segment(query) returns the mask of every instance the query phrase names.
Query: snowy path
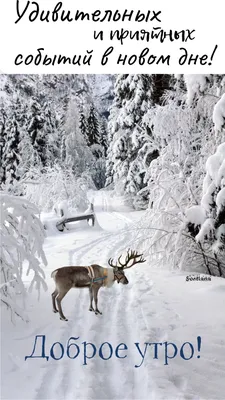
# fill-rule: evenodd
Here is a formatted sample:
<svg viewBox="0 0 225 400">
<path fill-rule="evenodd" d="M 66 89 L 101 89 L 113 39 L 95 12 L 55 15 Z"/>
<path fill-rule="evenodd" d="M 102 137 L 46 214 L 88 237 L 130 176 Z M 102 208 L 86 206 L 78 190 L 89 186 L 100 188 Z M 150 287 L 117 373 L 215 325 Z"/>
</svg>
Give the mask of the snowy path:
<svg viewBox="0 0 225 400">
<path fill-rule="evenodd" d="M 224 399 L 225 387 L 225 343 L 223 336 L 225 321 L 221 305 L 225 290 L 225 283 L 217 278 L 212 283 L 185 283 L 185 274 L 156 271 L 149 265 L 137 266 L 126 272 L 130 283 L 126 286 L 116 284 L 110 289 L 101 289 L 99 293 L 99 307 L 104 315 L 98 316 L 88 311 L 89 297 L 87 290 L 71 290 L 63 301 L 63 310 L 69 321 L 65 322 L 60 321 L 57 315 L 52 313 L 50 295 L 54 286 L 49 274 L 53 269 L 65 265 L 80 265 L 96 262 L 105 267 L 110 256 L 116 258 L 132 244 L 132 238 L 135 234 L 135 229 L 132 230 L 132 220 L 137 218 L 137 214 L 128 213 L 120 201 L 116 202 L 108 193 L 98 192 L 94 199 L 98 225 L 95 229 L 80 227 L 76 230 L 47 238 L 45 248 L 49 264 L 46 272 L 49 288 L 38 303 L 33 299 L 28 312 L 32 321 L 25 327 L 21 321 L 14 332 L 8 332 L 8 338 L 4 339 L 5 347 L 3 356 L 6 361 L 4 368 L 3 399 L 61 400 L 84 399 L 135 399 L 155 400 L 166 399 L 170 400 Z M 24 357 L 31 354 L 33 348 L 35 335 L 46 335 L 46 355 L 54 342 L 61 342 L 65 348 L 69 337 L 79 337 L 78 345 L 85 341 L 94 344 L 98 348 L 104 342 L 109 342 L 114 350 L 119 343 L 125 343 L 128 347 L 127 358 L 119 359 L 114 356 L 108 360 L 103 360 L 96 356 L 84 365 L 82 355 L 73 360 L 65 356 L 60 360 L 29 359 L 25 362 Z M 200 360 L 196 357 L 189 361 L 178 358 L 171 360 L 169 366 L 165 366 L 163 356 L 155 361 L 150 350 L 143 363 L 139 368 L 134 368 L 143 361 L 133 343 L 138 342 L 143 351 L 145 342 L 162 342 L 167 340 L 179 344 L 190 341 L 196 344 L 197 335 L 202 336 L 203 349 Z M 20 385 L 20 398 L 17 394 L 17 385 Z M 209 381 L 213 375 L 213 387 Z M 217 333 L 212 327 L 217 326 Z M 15 382 L 15 386 L 8 383 Z"/>
</svg>

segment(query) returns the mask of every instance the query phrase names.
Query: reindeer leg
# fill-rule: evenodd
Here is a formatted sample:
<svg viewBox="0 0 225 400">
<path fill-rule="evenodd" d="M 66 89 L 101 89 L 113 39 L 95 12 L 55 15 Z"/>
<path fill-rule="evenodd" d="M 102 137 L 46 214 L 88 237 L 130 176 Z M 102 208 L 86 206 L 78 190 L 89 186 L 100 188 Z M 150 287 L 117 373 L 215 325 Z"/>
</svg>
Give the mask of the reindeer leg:
<svg viewBox="0 0 225 400">
<path fill-rule="evenodd" d="M 99 311 L 98 308 L 98 292 L 100 288 L 101 287 L 96 287 L 94 290 L 94 296 L 95 308 L 95 312 L 96 316 L 97 314 L 101 314 L 103 313 Z"/>
<path fill-rule="evenodd" d="M 68 320 L 64 315 L 62 310 L 61 303 L 62 299 L 64 298 L 68 291 L 67 289 L 65 290 L 64 291 L 59 293 L 56 299 L 57 304 L 58 306 L 58 310 L 60 315 L 60 319 L 63 320 L 68 321 Z"/>
<path fill-rule="evenodd" d="M 90 304 L 89 311 L 94 311 L 93 304 L 92 305 L 93 301 L 93 288 L 91 287 L 89 287 L 89 292 L 90 300 Z"/>
<path fill-rule="evenodd" d="M 56 288 L 55 290 L 52 294 L 52 296 L 51 294 L 52 298 L 53 312 L 55 313 L 59 312 L 58 311 L 56 307 L 56 303 L 55 301 L 56 297 L 58 294 L 58 292 Z"/>
</svg>

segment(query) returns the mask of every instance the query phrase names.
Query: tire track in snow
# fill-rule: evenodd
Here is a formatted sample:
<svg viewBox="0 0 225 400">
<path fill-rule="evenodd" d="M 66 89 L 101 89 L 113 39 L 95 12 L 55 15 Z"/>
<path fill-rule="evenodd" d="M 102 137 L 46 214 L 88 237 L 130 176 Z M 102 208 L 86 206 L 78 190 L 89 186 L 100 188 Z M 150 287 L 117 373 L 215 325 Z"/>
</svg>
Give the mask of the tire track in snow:
<svg viewBox="0 0 225 400">
<path fill-rule="evenodd" d="M 163 294 L 156 290 L 152 291 L 153 286 L 153 282 L 144 281 L 143 285 L 143 278 L 139 270 L 136 270 L 137 283 L 138 291 L 136 296 L 137 300 L 136 303 L 140 310 L 140 314 L 142 318 L 139 318 L 140 324 L 142 319 L 143 333 L 142 337 L 144 342 L 163 342 L 168 340 L 168 335 L 174 328 L 173 324 L 168 325 L 168 328 L 165 330 L 159 327 L 150 326 L 147 317 L 152 315 L 153 324 L 159 325 L 158 317 L 154 311 L 154 297 L 158 300 L 158 296 Z M 153 353 L 148 352 L 144 361 L 145 366 L 152 378 L 153 382 L 157 380 L 157 386 L 151 383 L 151 391 L 157 399 L 161 399 L 161 388 L 163 392 L 166 386 L 169 392 L 174 399 L 185 398 L 185 391 L 186 387 L 185 378 L 179 379 L 179 381 L 173 376 L 173 372 L 169 373 L 165 369 L 161 369 L 160 360 L 152 361 Z M 149 298 L 151 298 L 152 309 L 148 314 L 142 305 L 146 303 L 142 299 L 147 292 L 150 293 L 150 297 L 148 294 L 148 304 L 149 302 Z M 174 311 L 170 308 L 166 307 L 167 302 L 162 297 L 161 304 L 160 310 Z M 176 312 L 174 312 L 174 319 L 178 317 Z M 146 357 L 148 353 L 150 357 Z M 192 397 L 187 397 L 192 400 Z"/>
<path fill-rule="evenodd" d="M 130 377 L 130 382 L 133 382 L 133 388 L 131 389 L 127 398 L 140 399 L 148 399 L 149 395 L 152 391 L 154 384 L 149 373 L 148 364 L 144 361 L 140 367 L 134 367 L 140 365 L 142 359 L 135 345 L 136 342 L 140 343 L 141 349 L 143 349 L 143 344 L 144 344 L 147 332 L 147 327 L 141 312 L 141 305 L 139 298 L 140 293 L 137 290 L 136 270 L 133 270 L 127 292 L 122 291 L 120 300 L 121 304 L 125 304 L 125 313 L 121 321 L 121 325 L 124 332 L 127 332 L 126 341 L 130 343 L 130 353 L 129 351 L 130 358 L 128 366 Z M 119 319 L 120 311 L 120 306 L 118 309 L 118 315 L 117 319 Z M 117 327 L 119 333 L 120 328 Z M 129 309 L 129 313 L 126 313 Z"/>
<path fill-rule="evenodd" d="M 87 366 L 79 366 L 79 384 L 82 389 L 82 391 L 78 393 L 77 398 L 91 399 L 114 399 L 115 395 L 114 386 L 111 380 L 107 381 L 107 389 L 105 388 L 104 377 L 108 375 L 111 376 L 111 361 L 103 360 L 96 358 L 92 361 L 89 361 Z M 83 311 L 82 318 L 86 313 L 87 315 L 85 322 L 82 329 L 82 339 L 90 342 L 94 344 L 98 343 L 99 332 L 100 333 L 103 341 L 107 341 L 112 342 L 110 329 L 111 329 L 108 318 L 108 314 L 111 315 L 112 311 L 112 305 L 114 301 L 114 297 L 113 292 L 110 293 L 109 289 L 100 290 L 99 294 L 100 303 L 104 304 L 102 316 L 97 316 L 87 311 L 87 301 L 89 301 L 89 295 L 85 299 L 85 308 Z M 85 260 L 89 259 L 89 252 L 91 252 L 91 256 L 93 256 L 93 247 L 91 244 L 88 248 L 83 245 L 74 255 L 74 260 L 76 264 L 82 263 L 83 257 L 85 253 Z M 111 241 L 110 246 L 104 246 L 104 254 L 108 254 L 108 248 L 116 247 L 118 242 L 118 238 L 110 235 L 111 237 Z M 102 242 L 104 243 L 105 237 L 104 240 L 94 241 L 98 245 L 96 250 L 98 255 L 102 250 Z M 71 369 L 66 372 L 66 379 L 72 383 L 73 370 Z M 65 398 L 70 400 L 71 390 L 69 390 Z M 91 338 L 89 336 L 91 331 Z"/>
<path fill-rule="evenodd" d="M 93 387 L 102 388 L 102 381 L 104 374 L 105 368 L 96 375 L 96 368 L 101 371 L 103 360 L 94 361 L 93 371 L 90 370 L 90 366 L 82 366 L 80 359 L 78 364 L 76 364 L 76 371 L 72 364 L 73 360 L 70 360 L 71 362 L 66 371 L 61 369 L 62 379 L 61 379 L 55 394 L 60 399 L 71 399 L 72 395 L 79 399 L 88 399 L 91 394 L 94 395 L 93 391 Z M 67 330 L 67 339 L 71 336 L 78 335 L 76 334 L 82 332 L 82 341 L 88 340 L 93 343 L 96 343 L 99 329 L 99 323 L 103 322 L 102 316 L 97 316 L 88 312 L 89 296 L 86 290 L 81 290 L 80 300 L 74 308 L 73 314 L 76 316 L 75 309 L 79 312 L 70 330 L 70 335 Z M 102 245 L 106 251 L 108 251 L 105 245 L 105 241 L 110 237 L 113 242 L 118 242 L 116 238 L 110 234 L 94 240 L 90 244 L 85 244 L 74 250 L 69 252 L 70 264 L 84 264 L 84 258 L 86 264 L 89 257 L 93 257 L 93 246 L 96 248 L 97 254 L 101 253 Z M 111 391 L 109 385 L 107 387 L 107 392 L 101 397 L 99 390 L 95 390 L 96 396 L 91 398 L 100 398 L 104 399 L 111 393 L 111 398 L 114 398 L 113 390 Z M 107 322 L 104 327 L 104 335 L 108 336 L 105 327 L 109 329 L 109 325 Z M 89 332 L 94 332 L 91 338 L 87 337 Z M 85 322 L 83 324 L 84 316 L 87 315 Z"/>
<path fill-rule="evenodd" d="M 69 388 L 70 383 L 68 379 L 67 373 L 67 369 L 70 368 L 71 364 L 74 360 L 67 359 L 63 359 L 59 362 L 54 360 L 49 360 L 43 368 L 47 369 L 44 373 L 42 379 L 41 384 L 36 391 L 35 399 L 38 400 L 47 398 L 48 400 L 67 399 L 66 394 Z M 82 290 L 81 290 L 74 293 L 75 297 L 74 305 L 71 310 L 68 322 L 60 321 L 62 324 L 60 328 L 60 336 L 56 340 L 64 345 L 65 347 L 68 340 L 71 336 L 75 336 L 76 330 L 82 331 L 81 326 L 82 318 L 84 314 L 82 307 L 79 305 L 86 304 L 83 300 L 84 294 Z M 56 318 L 59 318 L 57 313 Z M 53 344 L 53 340 L 51 344 Z"/>
<path fill-rule="evenodd" d="M 103 369 L 103 360 L 95 361 L 95 369 L 93 367 L 93 377 L 89 383 L 90 390 L 86 392 L 87 398 L 100 399 L 121 399 L 121 393 L 116 388 L 115 382 L 117 382 L 119 376 L 120 382 L 124 388 L 124 394 L 127 399 L 131 398 L 136 387 L 135 382 L 137 375 L 139 380 L 143 377 L 143 370 L 140 374 L 135 371 L 135 361 L 129 361 L 128 365 L 123 363 L 123 360 L 116 359 L 114 362 L 108 363 L 106 362 Z M 127 311 L 132 308 L 132 287 L 129 290 L 121 285 L 118 288 L 118 296 L 115 291 L 109 296 L 107 289 L 99 296 L 103 297 L 104 311 L 106 307 L 113 321 L 112 326 L 116 333 L 108 332 L 109 324 L 104 325 L 104 335 L 106 335 L 108 341 L 117 345 L 122 342 L 128 343 L 128 342 L 134 346 L 134 342 L 137 340 L 137 334 L 131 335 L 129 332 L 133 330 L 135 325 L 138 331 L 140 324 L 137 325 L 137 314 L 130 320 L 127 316 Z M 122 241 L 119 236 L 110 246 L 110 255 L 115 255 L 115 248 L 119 253 L 124 250 L 130 240 L 130 236 L 126 234 Z M 107 384 L 107 394 L 103 393 L 103 398 L 101 392 L 97 389 L 93 394 L 93 386 L 99 388 L 105 387 L 101 377 L 107 375 L 111 376 L 111 380 Z M 90 328 L 95 330 L 95 334 L 92 339 L 94 341 L 98 334 L 98 327 L 97 323 Z M 146 374 L 145 385 L 148 381 L 148 377 Z M 98 380 L 96 377 L 96 370 L 98 370 Z M 121 333 L 122 331 L 125 337 L 121 338 Z M 134 398 L 138 398 L 136 394 Z M 140 398 L 140 393 L 138 395 Z"/>
<path fill-rule="evenodd" d="M 79 399 L 82 392 L 80 381 L 74 378 L 76 375 L 76 369 L 79 368 L 80 358 L 73 360 L 64 355 L 65 359 L 61 359 L 60 362 L 53 360 L 47 362 L 51 364 L 46 365 L 47 371 L 44 373 L 41 384 L 37 391 L 36 400 L 44 399 L 63 400 L 71 399 L 71 397 L 67 397 L 67 393 L 70 392 L 70 388 L 72 383 L 73 394 L 75 398 Z M 88 311 L 88 306 L 87 299 L 85 295 L 85 290 L 81 290 L 74 293 L 75 297 L 73 306 L 68 317 L 68 322 L 60 321 L 63 324 L 61 329 L 62 333 L 58 339 L 56 340 L 62 343 L 66 352 L 66 345 L 70 337 L 78 337 L 77 332 L 82 332 L 82 325 L 83 317 Z M 80 344 L 80 339 L 76 342 Z"/>
<path fill-rule="evenodd" d="M 123 387 L 124 393 L 126 399 L 135 398 L 137 396 L 133 396 L 135 392 L 135 383 L 136 379 L 135 372 L 135 366 L 133 354 L 133 347 L 136 340 L 136 324 L 131 313 L 132 311 L 127 316 L 128 310 L 131 310 L 132 304 L 131 294 L 131 290 L 128 286 L 121 289 L 119 296 L 116 299 L 116 303 L 114 307 L 115 311 L 113 317 L 114 324 L 115 328 L 115 334 L 117 338 L 117 342 L 120 343 L 122 342 L 126 344 L 128 348 L 127 353 L 127 358 L 120 362 L 117 360 L 114 366 L 114 374 L 120 376 L 121 387 Z M 121 399 L 121 394 L 118 390 L 116 399 Z M 122 361 L 126 361 L 123 363 L 122 365 Z"/>
<path fill-rule="evenodd" d="M 57 388 L 56 392 L 59 400 L 68 400 L 73 398 L 77 399 L 81 399 L 82 397 L 84 381 L 84 377 L 81 373 L 81 376 L 76 372 L 82 368 L 81 362 L 81 358 L 80 354 L 76 359 L 68 359 L 63 367 L 62 365 L 60 376 L 62 376 L 57 384 Z M 69 320 L 71 320 L 70 329 L 67 333 L 66 343 L 70 337 L 80 337 L 76 342 L 71 341 L 70 343 L 77 343 L 81 347 L 80 345 L 84 338 L 80 335 L 83 330 L 83 325 L 82 323 L 85 313 L 88 313 L 88 306 L 87 299 L 85 295 L 85 290 L 78 291 L 79 295 L 74 307 L 72 315 Z"/>
<path fill-rule="evenodd" d="M 95 387 L 100 388 L 105 387 L 104 377 L 110 377 L 107 380 L 107 392 L 97 389 L 92 396 L 93 389 L 89 390 L 86 398 L 101 399 L 121 399 L 121 393 L 119 393 L 117 388 L 118 376 L 120 384 L 123 375 L 123 381 L 126 382 L 126 377 L 124 377 L 123 369 L 120 363 L 124 360 L 114 359 L 107 361 L 97 360 L 93 366 L 93 371 L 91 388 Z M 101 332 L 101 336 L 105 338 L 104 340 L 112 344 L 114 349 L 120 342 L 118 335 L 115 335 L 115 327 L 119 324 L 119 320 L 117 310 L 120 306 L 121 299 L 120 292 L 124 290 L 121 284 L 118 290 L 119 296 L 115 291 L 115 287 L 103 290 L 99 297 L 102 304 L 104 304 L 104 319 L 101 320 L 104 331 Z M 120 248 L 123 248 L 129 240 L 128 234 L 125 238 L 124 234 L 121 234 L 111 241 L 109 248 L 110 250 L 105 253 L 105 258 L 114 257 Z M 98 325 L 92 327 L 95 332 L 94 339 L 97 339 L 98 333 Z M 96 383 L 96 376 L 95 372 L 97 368 L 99 378 Z M 127 325 L 125 330 L 127 333 Z M 110 324 L 108 323 L 110 318 Z"/>
<path fill-rule="evenodd" d="M 82 367 L 86 369 L 85 388 L 84 392 L 80 398 L 89 399 L 112 399 L 121 398 L 121 394 L 116 393 L 116 382 L 118 378 L 118 359 L 116 359 L 116 368 L 111 360 L 96 359 L 90 362 L 90 366 Z M 94 343 L 98 343 L 99 332 L 102 339 L 111 343 L 118 344 L 118 339 L 114 337 L 108 315 L 113 316 L 115 313 L 115 299 L 117 304 L 121 303 L 119 297 L 116 297 L 113 289 L 105 289 L 101 291 L 99 297 L 100 303 L 104 304 L 103 312 L 103 316 L 94 316 L 94 320 L 90 318 L 86 318 L 85 329 L 83 332 L 83 337 L 88 339 L 88 333 L 92 331 L 90 342 Z M 124 236 L 124 232 L 118 236 L 110 234 L 107 237 L 109 245 L 105 246 L 105 236 L 98 241 L 94 241 L 96 254 L 101 254 L 101 259 L 111 256 L 115 257 L 115 249 L 123 248 L 130 239 L 129 235 Z M 83 259 L 84 254 L 85 256 L 85 260 L 89 258 L 89 253 L 90 251 L 93 258 L 93 241 L 88 248 L 84 245 L 74 253 L 76 261 L 79 264 Z M 107 389 L 106 386 L 105 380 L 107 380 Z M 111 379 L 106 379 L 107 375 Z M 112 377 L 112 371 L 115 371 L 113 375 Z M 99 331 L 99 327 L 101 327 L 101 331 Z M 115 319 L 117 319 L 117 313 Z"/>
<path fill-rule="evenodd" d="M 90 253 L 93 260 L 93 254 L 95 254 L 95 251 L 92 251 L 96 246 L 96 245 L 104 243 L 109 237 L 110 239 L 111 234 L 105 234 L 100 237 L 96 239 L 95 239 L 88 243 L 84 243 L 84 244 L 74 249 L 69 251 L 69 261 L 70 265 L 74 265 L 76 264 L 78 265 L 80 263 L 87 264 L 87 254 Z M 83 259 L 84 255 L 85 257 L 85 262 Z M 91 254 L 90 251 L 90 249 L 91 250 Z"/>
<path fill-rule="evenodd" d="M 115 390 L 114 386 L 115 382 L 111 372 L 113 359 L 103 360 L 96 354 L 96 357 L 88 362 L 88 366 L 85 366 L 86 372 L 85 388 L 84 399 L 97 399 L 101 400 L 108 399 L 115 399 Z M 102 309 L 104 315 L 98 316 L 90 315 L 94 317 L 89 319 L 89 324 L 85 324 L 84 339 L 96 345 L 97 349 L 104 342 L 113 343 L 111 337 L 111 325 L 109 322 L 112 311 L 113 299 L 113 295 L 106 294 L 106 290 L 102 293 L 102 297 L 104 306 Z"/>
<path fill-rule="evenodd" d="M 87 388 L 86 387 L 84 398 L 87 399 L 113 399 L 122 398 L 120 393 L 118 398 L 118 393 L 116 390 L 116 384 L 119 375 L 121 380 L 121 375 L 118 369 L 118 364 L 119 360 L 117 359 L 105 361 L 96 358 L 90 365 L 87 370 L 87 375 L 85 384 Z M 109 323 L 109 319 L 117 322 L 117 314 L 115 314 L 115 303 L 120 304 L 120 296 L 116 296 L 114 288 L 100 290 L 99 295 L 100 303 L 104 305 L 102 309 L 103 313 L 103 316 L 99 316 L 93 321 L 91 325 L 85 324 L 86 337 L 88 337 L 88 331 L 94 332 L 91 338 L 92 343 L 97 343 L 98 341 L 99 333 L 102 341 L 107 341 L 115 346 L 119 344 L 118 339 L 114 334 L 113 329 L 115 328 L 113 324 Z M 115 249 L 121 245 L 121 239 L 117 237 L 110 243 L 110 254 L 108 251 L 104 251 L 105 256 L 109 257 Z M 119 291 L 123 290 L 122 284 Z M 114 364 L 116 361 L 116 367 Z M 106 379 L 108 375 L 109 379 Z M 107 389 L 106 386 L 106 381 L 107 383 Z"/>
<path fill-rule="evenodd" d="M 123 330 L 127 332 L 136 329 L 136 338 L 133 334 L 133 343 L 137 341 L 143 344 L 146 342 L 159 342 L 163 340 L 166 340 L 165 333 L 162 329 L 149 326 L 148 320 L 145 312 L 142 306 L 142 296 L 148 293 L 148 298 L 149 300 L 149 295 L 152 291 L 153 282 L 150 282 L 143 280 L 143 274 L 140 273 L 140 269 L 137 267 L 132 270 L 132 277 L 136 287 L 133 294 L 131 286 L 129 287 L 129 293 L 130 295 L 125 298 L 122 290 L 119 302 L 125 305 L 125 309 L 129 309 L 133 316 L 131 324 L 127 318 L 127 314 L 126 312 L 122 321 Z M 143 380 L 142 393 L 133 393 L 130 392 L 129 397 L 141 399 L 147 399 L 150 392 L 154 398 L 160 398 L 159 389 L 154 383 L 153 379 L 149 379 L 149 375 L 153 375 L 151 372 L 153 367 L 151 363 L 151 357 L 148 361 L 147 357 L 139 370 L 134 368 L 135 372 L 131 371 L 132 378 L 131 381 L 139 383 L 138 385 L 134 384 L 134 392 L 135 392 L 136 388 L 140 387 L 140 380 Z M 128 232 L 125 236 L 123 242 L 117 248 L 117 252 L 123 251 L 128 243 L 129 242 L 133 243 L 136 233 L 135 232 Z M 181 387 L 177 385 L 172 379 L 170 380 L 167 379 L 167 385 L 171 387 L 171 392 L 179 396 Z M 151 311 L 147 316 L 151 315 L 153 317 L 157 314 Z M 131 336 L 129 333 L 126 340 L 131 342 Z M 169 330 L 174 330 L 173 326 L 169 324 Z M 154 295 L 152 293 L 152 302 L 154 305 Z M 137 349 L 135 349 L 135 354 L 138 355 Z M 163 300 L 163 309 L 165 309 L 165 305 Z M 141 362 L 141 358 L 139 354 L 139 362 Z M 121 377 L 122 372 L 118 373 Z M 120 313 L 117 310 L 117 315 Z M 175 317 L 178 317 L 175 312 Z M 118 320 L 120 318 L 114 317 Z M 117 302 L 117 308 L 119 303 Z"/>
<path fill-rule="evenodd" d="M 115 296 L 115 294 L 111 297 L 114 303 L 112 317 L 112 325 L 115 330 L 114 336 L 110 336 L 111 342 L 116 342 L 116 344 L 123 342 L 127 344 L 129 341 L 130 348 L 129 359 L 128 363 L 123 363 L 124 360 L 120 360 L 116 359 L 114 363 L 111 364 L 110 374 L 112 381 L 117 381 L 119 376 L 120 383 L 124 390 L 123 399 L 140 398 L 140 393 L 135 393 L 136 388 L 140 386 L 135 384 L 137 380 L 143 379 L 143 374 L 145 378 L 141 388 L 145 384 L 144 399 L 148 398 L 150 391 L 149 375 L 147 370 L 139 372 L 135 367 L 135 361 L 132 355 L 135 349 L 131 349 L 136 341 L 139 341 L 138 335 L 142 321 L 139 314 L 138 307 L 134 307 L 134 302 L 132 299 L 132 287 L 127 287 L 123 288 L 122 286 L 120 289 L 119 295 Z M 132 242 L 132 234 L 123 229 L 119 234 L 119 236 L 115 242 L 110 244 L 110 251 L 108 256 L 115 257 L 115 254 L 117 254 L 116 258 Z M 114 395 L 113 399 L 121 399 L 122 394 L 114 389 Z M 127 312 L 129 310 L 133 310 L 133 318 L 129 313 L 129 318 Z M 121 338 L 121 331 L 125 337 Z M 103 208 L 110 209 L 107 205 Z M 143 326 L 146 332 L 146 325 Z M 136 333 L 131 334 L 134 330 Z M 118 217 L 117 213 L 114 214 Z M 152 387 L 152 381 L 151 383 L 151 389 Z"/>
<path fill-rule="evenodd" d="M 70 360 L 70 364 L 66 364 L 67 367 L 65 371 L 65 366 L 62 366 L 61 371 L 58 371 L 58 375 L 62 377 L 53 398 L 60 399 L 70 399 L 73 397 L 80 399 L 95 398 L 97 399 L 114 398 L 113 388 L 111 391 L 109 384 L 107 387 L 107 393 L 103 392 L 103 398 L 98 389 L 103 387 L 103 378 L 106 368 L 101 371 L 104 362 L 101 360 L 93 360 L 94 364 L 91 371 L 90 365 L 85 366 L 81 365 L 81 358 L 78 359 L 79 363 L 73 366 L 73 360 Z M 86 341 L 96 343 L 99 330 L 99 322 L 103 322 L 102 316 L 97 316 L 88 311 L 89 297 L 87 290 L 80 290 L 80 296 L 73 310 L 73 315 L 76 315 L 75 319 L 70 328 L 70 335 L 67 329 L 67 341 L 70 336 L 77 336 L 82 332 L 79 342 Z M 113 243 L 118 241 L 111 233 L 94 240 L 90 244 L 85 244 L 74 250 L 69 252 L 70 264 L 85 264 L 91 256 L 93 260 L 93 247 L 97 248 L 96 250 L 97 254 L 101 253 L 103 244 L 104 250 L 106 250 L 105 241 L 110 237 Z M 105 327 L 109 329 L 109 325 L 107 322 L 104 327 L 104 336 L 108 337 Z M 91 338 L 87 337 L 89 332 L 94 332 Z M 85 314 L 87 316 L 85 322 L 83 322 Z M 99 372 L 96 376 L 96 368 Z M 94 387 L 97 387 L 94 392 Z"/>
<path fill-rule="evenodd" d="M 133 221 L 119 212 L 114 210 L 114 208 L 111 201 L 105 193 L 106 192 L 101 191 L 97 193 L 97 194 L 94 201 L 94 207 L 96 212 L 96 216 L 99 226 L 101 226 L 104 230 L 117 232 L 119 229 L 119 231 L 126 230 L 128 225 L 132 223 L 133 223 Z M 102 219 L 102 210 L 104 213 L 104 219 Z M 123 222 L 123 227 L 121 227 L 121 222 Z M 105 222 L 106 220 L 108 220 L 106 225 Z M 109 228 L 112 227 L 111 229 Z"/>
<path fill-rule="evenodd" d="M 59 362 L 52 360 L 48 361 L 47 369 L 43 375 L 41 384 L 36 392 L 36 400 L 44 399 L 65 400 L 71 400 L 71 398 L 84 399 L 121 399 L 121 395 L 116 388 L 116 383 L 119 375 L 123 376 L 123 380 L 127 390 L 127 373 L 119 363 L 119 359 L 105 361 L 101 359 L 96 359 L 90 360 L 90 364 L 86 366 L 82 365 L 80 355 L 76 360 L 64 359 Z M 121 287 L 120 293 L 117 297 L 112 289 L 106 289 L 101 292 L 99 298 L 102 305 L 103 312 L 103 316 L 96 316 L 88 311 L 88 305 L 89 297 L 86 290 L 80 290 L 75 297 L 73 306 L 70 311 L 69 320 L 60 330 L 61 332 L 60 337 L 56 339 L 65 346 L 68 340 L 72 336 L 80 336 L 79 344 L 83 341 L 88 341 L 97 344 L 99 337 L 102 338 L 115 346 L 119 343 L 119 327 L 115 336 L 109 321 L 111 317 L 114 322 L 113 329 L 117 325 L 121 327 L 126 335 L 130 327 L 127 318 L 122 318 L 121 313 L 119 311 L 122 303 L 126 304 L 129 308 L 130 300 L 121 295 L 123 288 Z M 99 237 L 72 250 L 68 253 L 70 265 L 87 264 L 88 259 L 93 262 L 93 257 L 100 259 L 99 263 L 101 264 L 101 260 L 105 260 L 111 256 L 116 257 L 119 249 L 123 250 L 130 241 L 130 235 L 125 232 L 127 231 L 123 229 L 115 234 L 106 232 Z M 128 380 L 131 385 L 134 375 L 129 372 L 131 379 Z M 108 211 L 109 207 L 105 199 L 104 208 Z M 118 220 L 118 215 L 110 213 L 110 215 Z"/>
<path fill-rule="evenodd" d="M 66 358 L 59 361 L 51 360 L 50 358 L 45 367 L 47 369 L 43 376 L 41 386 L 37 389 L 36 400 L 45 399 L 47 398 L 48 400 L 53 399 L 66 399 L 65 394 L 67 390 L 68 386 L 68 380 L 65 374 L 70 365 L 74 361 Z M 66 350 L 66 344 L 69 338 L 74 335 L 74 319 L 69 317 L 69 321 L 65 323 L 63 321 L 59 321 L 63 324 L 60 330 L 61 332 L 60 337 L 57 338 L 56 341 L 61 342 Z M 82 299 L 83 292 L 81 290 L 79 294 L 79 291 L 75 299 L 75 304 L 72 310 L 72 314 L 77 317 L 74 317 L 77 322 L 82 321 L 82 311 L 81 307 L 76 306 L 79 304 L 83 304 Z M 56 318 L 59 316 L 57 314 Z M 53 344 L 53 340 L 51 344 Z M 78 326 L 75 327 L 78 328 Z"/>
</svg>

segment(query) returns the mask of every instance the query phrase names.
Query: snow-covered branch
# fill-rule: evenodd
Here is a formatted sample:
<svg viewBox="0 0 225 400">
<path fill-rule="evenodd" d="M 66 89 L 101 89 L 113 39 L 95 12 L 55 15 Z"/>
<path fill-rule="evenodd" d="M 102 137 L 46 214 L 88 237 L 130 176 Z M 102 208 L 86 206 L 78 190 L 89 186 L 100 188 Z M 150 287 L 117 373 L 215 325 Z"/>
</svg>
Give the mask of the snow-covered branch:
<svg viewBox="0 0 225 400">
<path fill-rule="evenodd" d="M 42 248 L 45 236 L 43 227 L 38 216 L 39 212 L 35 206 L 25 199 L 21 197 L 16 197 L 0 192 L 1 216 L 0 226 L 1 230 L 1 283 L 0 292 L 2 302 L 10 308 L 12 312 L 12 317 L 15 313 L 25 319 L 24 307 L 27 290 L 24 284 L 23 278 L 25 274 L 33 274 L 32 284 L 38 291 L 39 296 L 41 287 L 46 290 L 47 286 L 45 282 L 45 275 L 42 266 L 47 264 L 46 258 Z"/>
</svg>

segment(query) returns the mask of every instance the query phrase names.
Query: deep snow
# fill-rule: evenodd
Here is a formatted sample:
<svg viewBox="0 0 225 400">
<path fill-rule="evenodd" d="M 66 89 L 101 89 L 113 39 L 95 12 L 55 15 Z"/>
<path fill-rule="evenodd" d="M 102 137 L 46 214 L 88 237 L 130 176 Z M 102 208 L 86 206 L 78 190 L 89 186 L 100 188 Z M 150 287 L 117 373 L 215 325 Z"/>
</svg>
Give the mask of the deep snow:
<svg viewBox="0 0 225 400">
<path fill-rule="evenodd" d="M 204 399 L 225 399 L 225 324 L 224 309 L 225 279 L 214 278 L 209 282 L 192 281 L 186 282 L 187 273 L 179 271 L 157 270 L 148 262 L 135 266 L 126 273 L 130 284 L 126 286 L 115 284 L 111 289 L 101 289 L 99 293 L 99 308 L 104 314 L 98 316 L 88 311 L 89 301 L 88 290 L 71 290 L 62 302 L 64 313 L 68 318 L 68 322 L 60 321 L 58 315 L 52 313 L 51 296 L 54 286 L 50 274 L 56 268 L 65 265 L 85 265 L 96 262 L 105 267 L 110 256 L 116 258 L 129 247 L 135 248 L 135 234 L 143 213 L 131 212 L 123 206 L 121 199 L 112 198 L 110 193 L 101 191 L 94 195 L 94 199 L 97 223 L 95 228 L 88 227 L 85 223 L 76 224 L 73 228 L 61 234 L 52 230 L 46 239 L 44 247 L 48 262 L 46 277 L 49 288 L 47 292 L 43 293 L 38 303 L 35 292 L 30 295 L 28 302 L 29 323 L 18 320 L 17 325 L 13 326 L 8 315 L 2 312 L 2 399 L 46 399 L 50 400 L 95 399 L 143 399 L 147 400 Z M 114 348 L 120 343 L 125 343 L 128 347 L 127 358 L 121 359 L 114 357 L 105 361 L 96 356 L 84 365 L 82 355 L 73 360 L 65 355 L 60 361 L 34 358 L 25 360 L 32 352 L 35 335 L 46 335 L 46 356 L 54 342 L 60 342 L 65 346 L 70 337 L 79 337 L 76 343 L 90 342 L 98 346 L 107 340 Z M 145 342 L 174 342 L 178 347 L 188 340 L 197 350 L 197 335 L 202 337 L 201 353 L 196 352 L 191 360 L 184 360 L 179 357 L 169 360 L 169 365 L 164 365 L 163 349 L 159 349 L 159 358 L 154 360 L 151 348 L 147 350 L 145 359 L 139 368 L 134 367 L 143 361 L 133 343 L 138 342 L 143 351 Z M 26 277 L 27 282 L 31 279 Z"/>
</svg>

